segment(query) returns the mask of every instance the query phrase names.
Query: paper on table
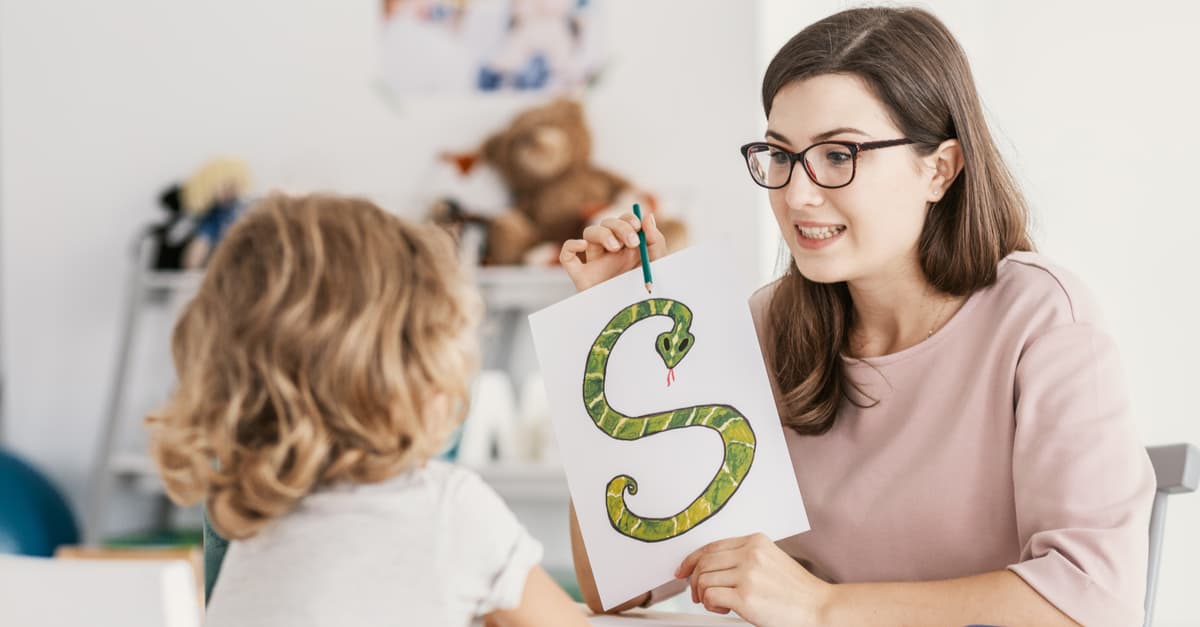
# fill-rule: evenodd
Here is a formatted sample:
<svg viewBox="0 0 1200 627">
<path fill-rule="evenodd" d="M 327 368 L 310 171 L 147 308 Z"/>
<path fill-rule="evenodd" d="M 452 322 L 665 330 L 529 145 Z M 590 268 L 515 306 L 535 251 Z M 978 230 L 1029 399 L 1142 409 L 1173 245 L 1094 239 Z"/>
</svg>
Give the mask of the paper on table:
<svg viewBox="0 0 1200 627">
<path fill-rule="evenodd" d="M 568 482 L 602 604 L 609 608 L 670 580 L 685 555 L 713 540 L 761 532 L 777 540 L 809 529 L 748 305 L 749 288 L 738 281 L 716 247 L 694 247 L 654 262 L 655 292 L 648 296 L 638 268 L 529 316 Z M 696 424 L 630 440 L 618 440 L 598 428 L 585 405 L 584 375 L 593 344 L 618 312 L 648 298 L 675 300 L 693 313 L 688 335 L 662 336 L 677 325 L 670 316 L 657 315 L 632 323 L 611 348 L 604 372 L 605 399 L 615 413 L 638 416 L 697 406 L 727 405 L 745 417 L 753 431 L 753 462 L 726 502 L 714 497 L 717 511 L 677 536 L 655 541 L 627 537 L 610 521 L 605 488 L 614 477 L 625 474 L 637 480 L 637 493 L 624 495 L 629 514 L 647 518 L 668 519 L 688 508 L 715 477 L 733 467 L 739 447 L 723 444 L 734 430 L 723 425 L 722 432 Z M 666 338 L 677 346 L 688 336 L 688 350 L 676 367 L 672 384 L 663 356 L 656 349 Z M 649 523 L 644 529 L 662 529 Z"/>
</svg>

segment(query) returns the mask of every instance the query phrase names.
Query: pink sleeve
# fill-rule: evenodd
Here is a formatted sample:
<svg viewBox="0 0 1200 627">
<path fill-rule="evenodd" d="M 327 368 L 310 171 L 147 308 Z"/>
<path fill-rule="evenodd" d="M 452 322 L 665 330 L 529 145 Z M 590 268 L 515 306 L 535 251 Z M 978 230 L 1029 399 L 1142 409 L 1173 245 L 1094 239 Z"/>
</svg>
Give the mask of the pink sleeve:
<svg viewBox="0 0 1200 627">
<path fill-rule="evenodd" d="M 1016 374 L 1013 474 L 1019 539 L 1022 544 L 1021 562 L 1008 567 L 1066 615 L 1084 625 L 1123 627 L 1142 624 L 1148 549 L 1148 526 L 1155 486 L 1153 470 L 1135 429 L 1115 346 L 1109 337 L 1090 324 L 1076 322 L 1055 328 L 1031 342 L 1021 356 Z"/>
</svg>

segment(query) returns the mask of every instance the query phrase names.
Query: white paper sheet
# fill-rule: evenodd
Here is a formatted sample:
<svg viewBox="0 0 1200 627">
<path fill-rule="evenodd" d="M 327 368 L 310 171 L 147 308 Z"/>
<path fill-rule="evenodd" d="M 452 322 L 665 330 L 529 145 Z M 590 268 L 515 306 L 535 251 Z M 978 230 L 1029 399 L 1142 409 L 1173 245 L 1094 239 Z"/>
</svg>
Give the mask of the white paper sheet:
<svg viewBox="0 0 1200 627">
<path fill-rule="evenodd" d="M 718 246 L 690 248 L 653 263 L 654 294 L 647 295 L 640 267 L 529 316 L 535 345 L 545 382 L 554 426 L 579 523 L 603 605 L 609 608 L 670 580 L 686 554 L 714 540 L 760 532 L 777 540 L 809 529 L 748 305 L 751 288 L 737 281 Z M 619 310 L 649 298 L 676 300 L 692 310 L 691 348 L 674 369 L 674 383 L 667 385 L 668 370 L 655 345 L 675 324 L 674 319 L 660 315 L 643 319 L 629 327 L 612 347 L 606 369 L 605 396 L 612 409 L 628 416 L 640 416 L 685 407 L 716 404 L 732 406 L 750 422 L 755 441 L 753 461 L 733 494 L 718 511 L 679 536 L 650 542 L 621 535 L 610 521 L 606 503 L 606 486 L 617 475 L 628 475 L 637 480 L 638 492 L 625 498 L 629 512 L 642 517 L 666 518 L 686 509 L 722 468 L 726 447 L 718 430 L 696 425 L 668 430 L 627 442 L 611 437 L 596 426 L 584 403 L 583 379 L 593 343 Z"/>
</svg>

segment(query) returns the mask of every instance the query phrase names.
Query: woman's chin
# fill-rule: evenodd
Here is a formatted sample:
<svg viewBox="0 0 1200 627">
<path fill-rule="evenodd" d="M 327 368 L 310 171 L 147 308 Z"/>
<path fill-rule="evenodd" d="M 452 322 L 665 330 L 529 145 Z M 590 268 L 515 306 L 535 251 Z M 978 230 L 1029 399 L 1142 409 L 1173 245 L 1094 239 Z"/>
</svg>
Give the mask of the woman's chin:
<svg viewBox="0 0 1200 627">
<path fill-rule="evenodd" d="M 832 259 L 814 259 L 809 255 L 802 254 L 798 255 L 793 254 L 793 261 L 799 273 L 811 282 L 828 284 L 846 281 L 849 274 L 841 264 Z"/>
</svg>

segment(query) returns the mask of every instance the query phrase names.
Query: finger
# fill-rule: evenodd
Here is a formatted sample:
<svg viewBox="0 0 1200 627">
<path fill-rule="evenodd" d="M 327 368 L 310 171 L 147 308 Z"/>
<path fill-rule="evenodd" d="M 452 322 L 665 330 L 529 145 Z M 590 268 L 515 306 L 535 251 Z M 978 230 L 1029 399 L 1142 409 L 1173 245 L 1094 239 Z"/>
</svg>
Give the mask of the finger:
<svg viewBox="0 0 1200 627">
<path fill-rule="evenodd" d="M 738 548 L 744 545 L 748 540 L 748 536 L 741 536 L 715 541 L 707 544 L 694 551 L 685 558 L 675 573 L 675 578 L 681 578 L 688 577 L 691 573 L 697 561 L 706 554 L 729 550 Z"/>
<path fill-rule="evenodd" d="M 566 271 L 578 288 L 579 284 L 578 278 L 582 277 L 584 263 L 579 256 L 587 250 L 588 244 L 585 240 L 576 239 L 565 241 L 560 251 L 559 262 Z"/>
<path fill-rule="evenodd" d="M 702 577 L 707 574 L 715 572 L 723 572 L 737 567 L 742 561 L 740 550 L 734 549 L 705 554 L 698 559 L 690 576 L 690 586 L 692 590 L 692 596 L 694 604 L 699 602 L 701 590 L 699 584 Z"/>
<path fill-rule="evenodd" d="M 694 578 L 692 586 L 692 603 L 699 603 L 704 599 L 706 590 L 710 588 L 719 587 L 734 588 L 738 584 L 740 575 L 736 569 L 728 569 L 709 572 L 705 572 Z"/>
<path fill-rule="evenodd" d="M 560 250 L 559 262 L 565 267 L 571 264 L 577 264 L 582 265 L 579 255 L 585 252 L 588 245 L 587 241 L 580 239 L 565 240 Z"/>
<path fill-rule="evenodd" d="M 611 230 L 614 234 L 625 246 L 635 248 L 640 246 L 640 240 L 635 229 L 627 221 L 616 218 L 607 218 L 601 222 L 601 225 Z"/>
<path fill-rule="evenodd" d="M 735 588 L 725 587 L 711 587 L 706 589 L 704 597 L 701 600 L 705 608 L 710 611 L 725 614 L 731 611 L 738 611 L 741 606 L 741 599 L 739 593 Z"/>
<path fill-rule="evenodd" d="M 612 252 L 616 252 L 623 247 L 614 234 L 612 230 L 602 225 L 592 225 L 585 228 L 583 234 L 583 239 L 598 245 Z"/>
<path fill-rule="evenodd" d="M 590 262 L 606 255 L 610 254 L 603 246 L 590 242 L 588 242 L 587 248 L 585 254 L 585 261 Z"/>
<path fill-rule="evenodd" d="M 641 222 L 635 214 L 629 213 L 624 213 L 617 218 L 626 222 L 636 231 L 641 229 Z"/>
</svg>

